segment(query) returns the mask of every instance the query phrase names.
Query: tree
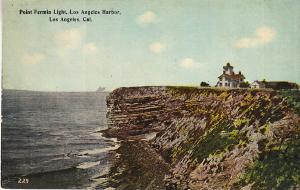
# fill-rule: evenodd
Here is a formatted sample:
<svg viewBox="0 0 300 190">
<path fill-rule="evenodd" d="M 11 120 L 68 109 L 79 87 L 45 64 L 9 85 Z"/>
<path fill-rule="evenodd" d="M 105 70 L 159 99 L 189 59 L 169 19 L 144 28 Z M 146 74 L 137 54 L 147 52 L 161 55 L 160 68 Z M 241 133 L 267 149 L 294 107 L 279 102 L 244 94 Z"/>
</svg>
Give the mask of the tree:
<svg viewBox="0 0 300 190">
<path fill-rule="evenodd" d="M 266 85 L 267 83 L 266 79 L 264 79 L 263 78 L 262 83 Z"/>
<path fill-rule="evenodd" d="M 250 88 L 250 85 L 248 81 L 240 83 L 240 86 L 238 87 L 243 88 Z"/>
<path fill-rule="evenodd" d="M 202 81 L 200 85 L 202 87 L 209 87 L 211 86 L 207 83 Z"/>
</svg>

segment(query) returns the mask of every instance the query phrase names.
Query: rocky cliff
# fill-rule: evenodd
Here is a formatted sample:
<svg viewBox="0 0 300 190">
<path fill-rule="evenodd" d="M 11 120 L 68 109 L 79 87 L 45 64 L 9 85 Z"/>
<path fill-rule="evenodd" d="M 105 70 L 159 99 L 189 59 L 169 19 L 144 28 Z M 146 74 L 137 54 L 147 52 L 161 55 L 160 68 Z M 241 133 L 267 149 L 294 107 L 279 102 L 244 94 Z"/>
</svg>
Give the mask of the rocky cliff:
<svg viewBox="0 0 300 190">
<path fill-rule="evenodd" d="M 107 98 L 109 128 L 106 132 L 106 136 L 113 136 L 122 139 L 138 139 L 141 135 L 156 134 L 148 143 L 171 165 L 170 173 L 164 177 L 166 189 L 274 189 L 300 188 L 300 119 L 299 114 L 285 98 L 280 97 L 275 91 L 261 90 L 255 90 L 204 88 L 176 87 L 131 87 L 115 89 Z"/>
</svg>

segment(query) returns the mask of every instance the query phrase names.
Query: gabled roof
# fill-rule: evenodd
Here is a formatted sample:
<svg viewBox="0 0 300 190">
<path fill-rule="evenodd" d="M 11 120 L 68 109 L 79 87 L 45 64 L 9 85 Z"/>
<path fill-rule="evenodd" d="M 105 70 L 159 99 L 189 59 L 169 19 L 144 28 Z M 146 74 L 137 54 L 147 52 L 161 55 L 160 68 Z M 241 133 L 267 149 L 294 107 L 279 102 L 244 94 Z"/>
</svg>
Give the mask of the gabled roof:
<svg viewBox="0 0 300 190">
<path fill-rule="evenodd" d="M 223 77 L 224 75 L 226 79 L 227 78 L 234 80 L 237 80 L 241 78 L 245 79 L 244 75 L 239 73 L 240 74 L 237 74 L 229 75 L 224 73 L 218 77 L 219 79 Z"/>
<path fill-rule="evenodd" d="M 265 85 L 266 83 L 267 82 L 255 80 L 253 83 L 258 83 L 260 85 Z"/>
</svg>

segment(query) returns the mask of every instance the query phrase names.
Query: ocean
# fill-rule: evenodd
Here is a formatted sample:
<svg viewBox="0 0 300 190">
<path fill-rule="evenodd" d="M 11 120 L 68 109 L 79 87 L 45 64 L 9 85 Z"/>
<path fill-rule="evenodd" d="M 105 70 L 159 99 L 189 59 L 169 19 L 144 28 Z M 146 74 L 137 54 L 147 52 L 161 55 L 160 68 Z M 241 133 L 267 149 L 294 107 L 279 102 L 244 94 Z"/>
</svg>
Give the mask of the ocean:
<svg viewBox="0 0 300 190">
<path fill-rule="evenodd" d="M 78 189 L 97 188 L 104 179 L 103 177 L 108 172 L 110 165 L 111 150 L 117 149 L 118 145 L 117 139 L 107 139 L 101 135 L 101 130 L 107 129 L 106 118 L 106 105 L 105 100 L 107 93 L 101 92 L 69 92 L 65 93 L 53 92 L 39 92 L 8 90 L 4 90 L 2 97 L 2 124 L 1 129 L 2 135 L 1 142 L 2 146 L 1 151 L 1 177 L 2 187 L 7 188 L 54 188 L 58 189 L 67 188 Z"/>
</svg>

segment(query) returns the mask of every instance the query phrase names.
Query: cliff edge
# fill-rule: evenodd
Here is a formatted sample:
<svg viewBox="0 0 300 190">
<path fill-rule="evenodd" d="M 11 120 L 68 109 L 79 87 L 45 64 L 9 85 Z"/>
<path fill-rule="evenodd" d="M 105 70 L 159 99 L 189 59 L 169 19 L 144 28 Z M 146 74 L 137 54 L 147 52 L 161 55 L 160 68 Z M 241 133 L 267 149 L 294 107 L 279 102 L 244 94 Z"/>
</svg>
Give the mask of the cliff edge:
<svg viewBox="0 0 300 190">
<path fill-rule="evenodd" d="M 141 136 L 146 136 L 150 134 L 156 134 L 148 143 L 171 165 L 170 174 L 165 176 L 165 189 L 286 189 L 290 188 L 295 189 L 300 188 L 300 121 L 299 112 L 284 98 L 274 91 L 264 90 L 232 89 L 177 87 L 129 87 L 115 89 L 107 98 L 109 128 L 106 132 L 106 136 L 113 136 L 122 139 L 137 139 Z M 299 92 L 295 95 L 299 98 Z"/>
</svg>

